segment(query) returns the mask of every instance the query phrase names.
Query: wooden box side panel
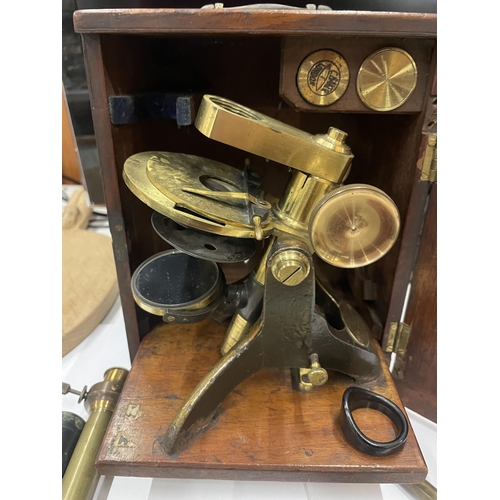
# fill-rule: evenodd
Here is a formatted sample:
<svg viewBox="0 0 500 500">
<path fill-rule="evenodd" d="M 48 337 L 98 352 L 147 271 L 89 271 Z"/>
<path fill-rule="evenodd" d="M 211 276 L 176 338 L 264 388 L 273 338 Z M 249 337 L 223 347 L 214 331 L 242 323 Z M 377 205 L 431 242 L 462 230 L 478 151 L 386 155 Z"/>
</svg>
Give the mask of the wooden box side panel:
<svg viewBox="0 0 500 500">
<path fill-rule="evenodd" d="M 428 206 L 416 264 L 414 268 L 408 305 L 405 316 L 404 322 L 410 326 L 411 332 L 406 352 L 396 363 L 394 369 L 394 377 L 397 388 L 405 406 L 421 414 L 432 421 L 437 422 L 437 239 L 436 235 L 437 221 L 437 184 L 431 184 Z"/>
</svg>

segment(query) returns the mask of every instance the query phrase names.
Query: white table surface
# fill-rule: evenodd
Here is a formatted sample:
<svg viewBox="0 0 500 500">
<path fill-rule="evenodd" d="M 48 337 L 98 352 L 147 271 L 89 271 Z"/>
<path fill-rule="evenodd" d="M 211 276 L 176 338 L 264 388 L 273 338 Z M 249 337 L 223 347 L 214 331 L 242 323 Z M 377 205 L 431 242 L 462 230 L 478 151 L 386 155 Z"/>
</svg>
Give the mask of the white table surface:
<svg viewBox="0 0 500 500">
<path fill-rule="evenodd" d="M 124 477 L 101 477 L 93 500 L 153 500 L 174 499 L 207 500 L 340 500 L 348 499 L 379 500 L 404 500 L 417 498 L 398 485 L 390 484 L 299 483 L 239 481 L 221 480 L 159 479 Z M 70 384 L 73 389 L 81 390 L 85 385 L 89 388 L 94 384 L 101 381 L 106 370 L 112 367 L 131 368 L 120 299 L 119 298 L 101 323 L 84 341 L 62 358 L 62 381 Z M 437 488 L 437 425 L 408 408 L 409 417 L 429 470 L 427 480 Z M 77 403 L 78 397 L 72 394 L 62 395 L 62 410 L 72 412 L 87 420 L 88 416 L 82 404 Z M 64 191 L 71 195 L 74 187 L 65 187 Z M 100 233 L 109 234 L 107 229 L 98 229 Z"/>
</svg>

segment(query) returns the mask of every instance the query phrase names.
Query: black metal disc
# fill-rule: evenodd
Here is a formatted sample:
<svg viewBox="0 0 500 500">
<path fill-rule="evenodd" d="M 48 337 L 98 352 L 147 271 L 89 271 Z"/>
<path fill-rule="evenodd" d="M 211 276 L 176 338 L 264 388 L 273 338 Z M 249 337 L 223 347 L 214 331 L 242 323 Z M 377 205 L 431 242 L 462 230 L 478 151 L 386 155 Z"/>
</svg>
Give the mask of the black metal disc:
<svg viewBox="0 0 500 500">
<path fill-rule="evenodd" d="M 179 227 L 175 229 L 174 224 L 169 224 L 170 220 L 166 217 L 158 212 L 154 212 L 151 219 L 153 227 L 159 236 L 175 248 L 184 252 L 189 255 L 205 260 L 224 263 L 232 263 L 244 261 L 252 257 L 256 249 L 256 245 L 255 240 L 247 238 L 235 238 L 212 234 L 192 229 Z"/>
</svg>

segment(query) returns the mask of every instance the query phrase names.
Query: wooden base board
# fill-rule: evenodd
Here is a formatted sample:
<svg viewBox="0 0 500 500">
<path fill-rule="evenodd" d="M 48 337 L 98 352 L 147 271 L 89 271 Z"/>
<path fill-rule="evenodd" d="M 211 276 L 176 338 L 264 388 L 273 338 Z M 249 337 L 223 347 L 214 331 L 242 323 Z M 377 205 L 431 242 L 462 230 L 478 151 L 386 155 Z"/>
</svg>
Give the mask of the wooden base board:
<svg viewBox="0 0 500 500">
<path fill-rule="evenodd" d="M 342 395 L 345 389 L 354 383 L 350 378 L 333 372 L 327 384 L 305 395 L 291 389 L 289 370 L 265 370 L 254 375 L 239 385 L 221 404 L 219 417 L 212 426 L 199 436 L 180 455 L 169 457 L 162 449 L 162 439 L 175 413 L 197 384 L 220 357 L 219 349 L 224 337 L 225 329 L 207 320 L 193 325 L 161 325 L 145 337 L 141 344 L 104 439 L 96 463 L 97 471 L 102 475 L 165 478 L 188 478 L 250 480 L 384 483 L 417 483 L 425 480 L 427 468 L 411 427 L 406 447 L 395 455 L 386 457 L 371 457 L 352 448 L 344 439 L 338 419 Z M 387 441 L 395 437 L 392 422 L 379 412 L 359 409 L 354 412 L 357 423 L 368 436 L 379 441 Z M 384 364 L 384 375 L 376 381 L 362 386 L 389 398 L 404 410 L 387 367 Z"/>
</svg>

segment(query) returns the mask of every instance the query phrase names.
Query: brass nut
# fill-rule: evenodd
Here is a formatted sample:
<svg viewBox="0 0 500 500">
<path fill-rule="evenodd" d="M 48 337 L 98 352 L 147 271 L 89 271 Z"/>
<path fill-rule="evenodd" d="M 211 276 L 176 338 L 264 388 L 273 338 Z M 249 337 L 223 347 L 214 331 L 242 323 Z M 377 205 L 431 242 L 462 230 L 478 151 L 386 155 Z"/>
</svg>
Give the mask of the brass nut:
<svg viewBox="0 0 500 500">
<path fill-rule="evenodd" d="M 309 275 L 310 269 L 310 264 L 308 258 L 301 252 L 297 250 L 286 250 L 279 253 L 273 260 L 271 271 L 275 279 L 281 283 L 288 286 L 295 286 L 299 284 Z"/>
</svg>

